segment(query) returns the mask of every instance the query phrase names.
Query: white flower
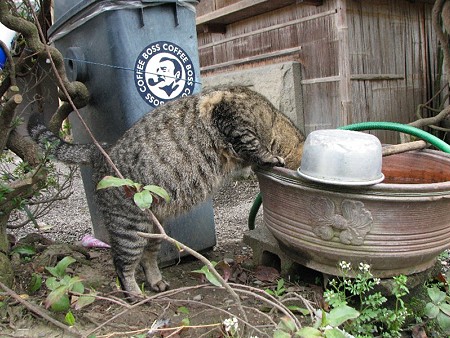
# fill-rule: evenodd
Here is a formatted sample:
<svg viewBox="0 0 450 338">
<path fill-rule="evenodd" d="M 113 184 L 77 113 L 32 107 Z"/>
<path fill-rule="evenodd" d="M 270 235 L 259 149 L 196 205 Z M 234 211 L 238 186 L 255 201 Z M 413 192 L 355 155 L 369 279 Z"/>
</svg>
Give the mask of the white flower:
<svg viewBox="0 0 450 338">
<path fill-rule="evenodd" d="M 362 272 L 369 272 L 369 271 L 371 267 L 369 264 L 364 263 L 360 263 L 359 266 L 359 270 Z"/>
<path fill-rule="evenodd" d="M 373 278 L 374 281 L 376 285 L 379 285 L 381 283 L 381 279 L 379 278 Z"/>
<path fill-rule="evenodd" d="M 345 271 L 347 271 L 351 270 L 351 264 L 350 262 L 342 261 L 339 264 L 340 268 Z"/>
<path fill-rule="evenodd" d="M 237 332 L 238 328 L 238 321 L 236 317 L 232 317 L 234 318 L 229 318 L 224 320 L 223 323 L 225 331 L 228 332 L 234 333 Z"/>
</svg>

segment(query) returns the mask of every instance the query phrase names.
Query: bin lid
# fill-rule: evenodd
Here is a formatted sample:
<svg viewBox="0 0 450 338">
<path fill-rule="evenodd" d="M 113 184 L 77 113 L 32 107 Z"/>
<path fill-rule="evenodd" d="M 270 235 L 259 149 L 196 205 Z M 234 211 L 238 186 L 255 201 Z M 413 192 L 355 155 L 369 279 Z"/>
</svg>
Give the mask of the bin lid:
<svg viewBox="0 0 450 338">
<path fill-rule="evenodd" d="M 54 41 L 69 33 L 74 29 L 82 25 L 96 16 L 106 11 L 137 8 L 138 9 L 144 8 L 152 6 L 157 6 L 167 4 L 176 4 L 187 8 L 195 12 L 195 5 L 201 0 L 113 0 L 80 0 L 74 3 L 74 0 L 55 0 L 55 23 L 49 28 L 48 33 L 50 41 Z"/>
</svg>

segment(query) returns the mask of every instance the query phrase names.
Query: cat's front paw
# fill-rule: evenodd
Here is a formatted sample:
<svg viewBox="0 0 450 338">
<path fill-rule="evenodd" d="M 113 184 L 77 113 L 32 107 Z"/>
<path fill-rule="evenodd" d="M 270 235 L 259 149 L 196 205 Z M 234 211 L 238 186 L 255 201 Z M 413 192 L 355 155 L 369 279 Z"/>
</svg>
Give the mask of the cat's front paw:
<svg viewBox="0 0 450 338">
<path fill-rule="evenodd" d="M 165 291 L 169 289 L 169 285 L 166 281 L 162 280 L 159 281 L 151 285 L 151 289 L 156 292 L 161 292 Z"/>
<path fill-rule="evenodd" d="M 283 167 L 285 166 L 285 162 L 284 158 L 278 156 L 274 156 L 273 161 L 274 164 L 272 165 L 279 167 Z"/>
</svg>

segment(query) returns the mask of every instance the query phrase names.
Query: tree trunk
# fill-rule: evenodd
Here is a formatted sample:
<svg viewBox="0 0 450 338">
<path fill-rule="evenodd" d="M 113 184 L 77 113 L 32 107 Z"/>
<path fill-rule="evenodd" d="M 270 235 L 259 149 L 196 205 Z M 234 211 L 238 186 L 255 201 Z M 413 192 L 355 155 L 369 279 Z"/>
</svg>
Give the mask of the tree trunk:
<svg viewBox="0 0 450 338">
<path fill-rule="evenodd" d="M 8 255 L 9 249 L 9 244 L 6 231 L 8 218 L 9 218 L 9 213 L 7 214 L 0 214 L 0 281 L 9 287 L 12 287 L 14 279 L 14 272 Z"/>
</svg>

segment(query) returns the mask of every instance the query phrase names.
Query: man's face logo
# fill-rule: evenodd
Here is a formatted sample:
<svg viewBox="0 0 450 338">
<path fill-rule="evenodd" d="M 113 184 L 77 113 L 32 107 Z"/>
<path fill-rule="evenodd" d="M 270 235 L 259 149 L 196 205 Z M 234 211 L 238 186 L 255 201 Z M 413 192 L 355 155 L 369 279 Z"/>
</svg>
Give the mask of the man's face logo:
<svg viewBox="0 0 450 338">
<path fill-rule="evenodd" d="M 161 41 L 146 47 L 137 60 L 135 70 L 135 82 L 141 96 L 151 105 L 157 106 L 175 98 L 192 94 L 195 86 L 195 75 L 192 62 L 185 52 L 181 48 L 174 44 Z"/>
</svg>

